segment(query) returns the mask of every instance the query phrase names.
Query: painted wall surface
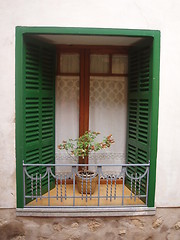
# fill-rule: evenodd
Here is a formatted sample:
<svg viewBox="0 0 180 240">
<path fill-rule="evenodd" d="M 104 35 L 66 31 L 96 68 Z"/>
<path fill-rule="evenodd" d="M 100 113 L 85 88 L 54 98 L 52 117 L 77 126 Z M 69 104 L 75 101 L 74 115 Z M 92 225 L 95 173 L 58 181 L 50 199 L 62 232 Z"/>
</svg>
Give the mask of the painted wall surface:
<svg viewBox="0 0 180 240">
<path fill-rule="evenodd" d="M 180 18 L 179 14 L 180 8 L 180 4 L 179 0 L 112 0 L 75 0 L 77 1 L 69 0 L 33 0 L 29 1 L 21 0 L 8 0 L 0 2 L 0 30 L 1 34 L 0 41 L 0 71 L 1 75 L 0 82 L 1 89 L 0 94 L 0 184 L 1 193 L 0 207 L 16 207 L 16 184 L 15 171 L 16 167 L 15 160 L 15 26 L 45 26 L 111 28 L 142 29 L 153 29 L 161 31 L 161 54 L 160 87 L 159 124 L 157 166 L 156 195 L 156 206 L 180 206 L 180 189 L 178 185 L 180 166 L 180 142 L 179 138 L 180 134 L 180 100 L 179 89 L 180 85 L 179 76 L 180 54 Z"/>
</svg>

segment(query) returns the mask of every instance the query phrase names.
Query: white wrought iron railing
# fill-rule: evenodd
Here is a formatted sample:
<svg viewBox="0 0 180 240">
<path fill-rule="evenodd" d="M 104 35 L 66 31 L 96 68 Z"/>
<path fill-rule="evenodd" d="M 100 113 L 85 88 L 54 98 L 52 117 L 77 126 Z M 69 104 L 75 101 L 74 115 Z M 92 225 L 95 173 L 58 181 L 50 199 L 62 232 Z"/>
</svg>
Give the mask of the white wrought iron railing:
<svg viewBox="0 0 180 240">
<path fill-rule="evenodd" d="M 151 163 L 145 164 L 118 164 L 114 165 L 110 164 L 27 164 L 23 163 L 23 180 L 24 202 L 24 207 L 57 207 L 61 208 L 70 207 L 79 207 L 83 206 L 90 207 L 123 207 L 132 206 L 130 207 L 139 206 L 147 206 L 148 202 L 149 169 Z M 80 175 L 78 170 L 83 167 L 86 167 L 95 173 L 90 176 L 86 174 L 83 176 Z M 96 190 L 93 194 L 92 187 L 93 179 L 97 179 L 95 182 L 96 186 Z M 81 178 L 80 179 L 79 193 L 77 189 L 77 177 Z M 68 172 L 59 172 L 63 167 L 68 168 Z M 108 167 L 114 167 L 114 172 L 108 172 Z"/>
</svg>

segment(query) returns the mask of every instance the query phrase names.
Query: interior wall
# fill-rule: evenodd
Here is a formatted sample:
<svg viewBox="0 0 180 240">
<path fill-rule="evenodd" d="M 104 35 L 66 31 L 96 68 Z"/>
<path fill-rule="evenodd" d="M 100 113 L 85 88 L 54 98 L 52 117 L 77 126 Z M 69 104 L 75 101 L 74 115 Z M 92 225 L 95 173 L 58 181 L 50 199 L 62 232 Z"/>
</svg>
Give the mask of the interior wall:
<svg viewBox="0 0 180 240">
<path fill-rule="evenodd" d="M 156 206 L 161 207 L 180 206 L 180 188 L 177 187 L 177 182 L 179 178 L 180 160 L 179 162 L 180 150 L 179 146 L 180 126 L 180 108 L 179 87 L 180 83 L 179 78 L 180 48 L 179 44 L 180 40 L 180 18 L 179 14 L 180 4 L 179 0 L 163 1 L 165 0 L 114 0 L 110 1 L 106 0 L 80 0 L 76 1 L 70 0 L 52 0 L 33 0 L 29 1 L 23 0 L 8 0 L 0 2 L 0 28 L 1 32 L 0 45 L 1 49 L 0 54 L 1 89 L 0 94 L 0 134 L 1 138 L 0 145 L 0 161 L 1 165 L 0 172 L 0 186 L 1 192 L 0 207 L 16 207 L 16 170 L 15 147 L 15 26 L 46 26 L 69 27 L 119 28 L 124 29 L 153 29 L 161 31 L 161 50 L 160 83 L 160 93 L 158 143 L 157 168 L 156 187 Z"/>
</svg>

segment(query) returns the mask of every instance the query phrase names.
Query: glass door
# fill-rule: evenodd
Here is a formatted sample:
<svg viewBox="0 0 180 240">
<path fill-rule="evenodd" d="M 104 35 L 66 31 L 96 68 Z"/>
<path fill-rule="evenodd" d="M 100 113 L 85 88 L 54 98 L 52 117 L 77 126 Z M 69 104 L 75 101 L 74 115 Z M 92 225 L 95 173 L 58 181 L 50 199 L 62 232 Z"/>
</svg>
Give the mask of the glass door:
<svg viewBox="0 0 180 240">
<path fill-rule="evenodd" d="M 115 143 L 111 148 L 96 154 L 91 154 L 86 160 L 86 162 L 96 163 L 99 161 L 106 159 L 106 163 L 120 163 L 125 162 L 126 129 L 127 115 L 127 84 L 128 62 L 127 53 L 122 53 L 119 49 L 107 50 L 102 48 L 99 54 L 99 48 L 93 48 L 85 46 L 87 47 L 67 48 L 60 48 L 59 55 L 58 74 L 56 78 L 56 146 L 64 140 L 71 138 L 75 138 L 82 134 L 88 130 L 101 132 L 101 136 L 106 136 L 112 133 Z M 59 150 L 56 155 L 56 163 L 60 162 L 63 163 L 72 162 L 72 159 L 64 153 L 64 156 L 60 156 Z"/>
</svg>

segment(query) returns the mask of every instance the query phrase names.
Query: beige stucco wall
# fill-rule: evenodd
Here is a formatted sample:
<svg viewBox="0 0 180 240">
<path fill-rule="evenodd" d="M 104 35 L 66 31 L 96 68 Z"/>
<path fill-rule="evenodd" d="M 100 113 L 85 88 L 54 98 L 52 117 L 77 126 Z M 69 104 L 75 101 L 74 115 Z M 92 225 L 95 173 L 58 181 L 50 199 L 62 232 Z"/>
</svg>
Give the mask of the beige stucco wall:
<svg viewBox="0 0 180 240">
<path fill-rule="evenodd" d="M 159 132 L 157 164 L 156 199 L 156 206 L 180 206 L 180 189 L 178 185 L 180 166 L 180 142 L 179 138 L 180 134 L 180 96 L 179 92 L 180 82 L 179 77 L 180 55 L 180 18 L 179 14 L 180 8 L 180 4 L 179 0 L 112 0 L 75 0 L 33 0 L 29 1 L 23 0 L 8 0 L 4 1 L 0 1 L 0 33 L 1 31 L 0 44 L 1 48 L 0 53 L 0 138 L 0 186 L 1 192 L 0 203 L 0 207 L 16 207 L 15 172 L 16 167 L 15 162 L 15 26 L 53 26 L 76 27 L 128 28 L 133 29 L 156 29 L 161 31 L 161 61 L 160 84 Z"/>
</svg>

